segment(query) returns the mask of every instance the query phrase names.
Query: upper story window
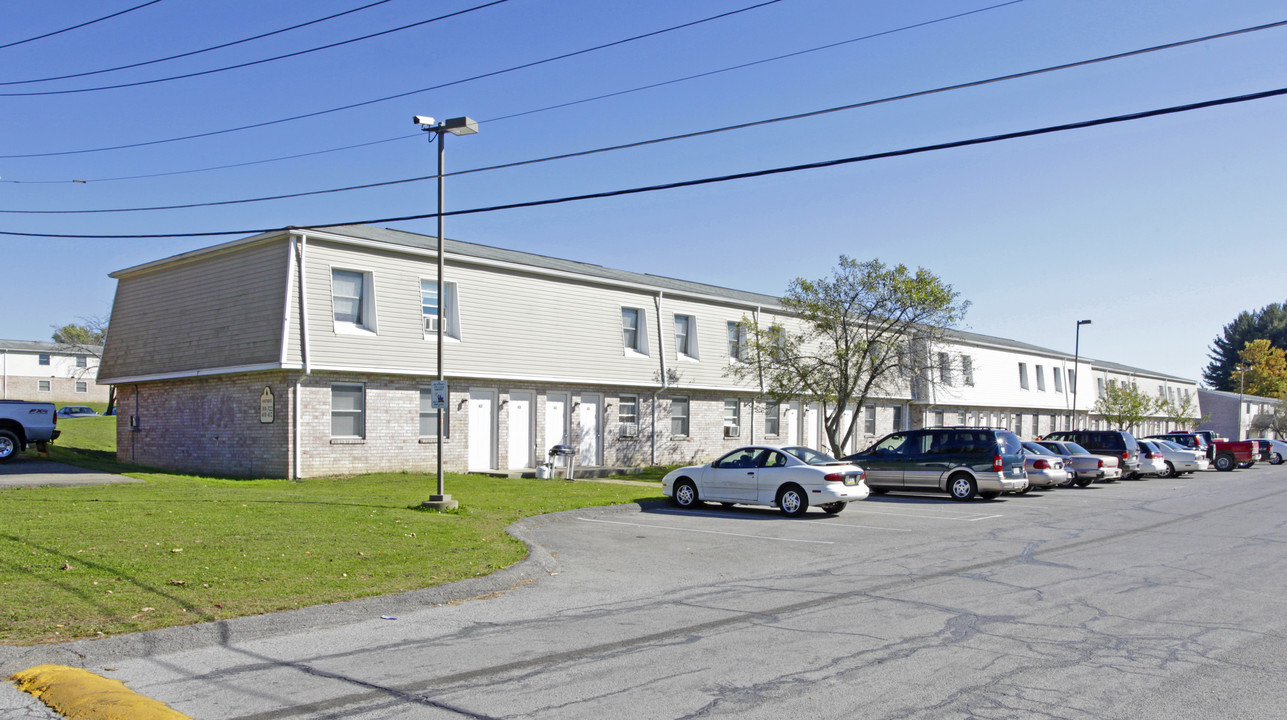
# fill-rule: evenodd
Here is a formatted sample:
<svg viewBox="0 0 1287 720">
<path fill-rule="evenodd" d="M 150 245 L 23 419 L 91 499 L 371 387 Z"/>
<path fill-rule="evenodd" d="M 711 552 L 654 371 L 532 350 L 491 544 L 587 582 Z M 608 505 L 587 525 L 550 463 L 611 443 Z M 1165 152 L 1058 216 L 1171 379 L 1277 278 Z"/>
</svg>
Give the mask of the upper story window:
<svg viewBox="0 0 1287 720">
<path fill-rule="evenodd" d="M 375 332 L 374 291 L 372 273 L 363 271 L 332 269 L 332 282 L 331 287 L 334 323 L 336 332 L 355 331 Z"/>
<path fill-rule="evenodd" d="M 728 343 L 728 351 L 730 360 L 741 361 L 745 359 L 743 356 L 745 340 L 745 334 L 744 329 L 741 323 L 731 321 L 727 323 Z"/>
<path fill-rule="evenodd" d="M 648 351 L 647 344 L 647 336 L 644 310 L 624 307 L 621 310 L 623 341 L 624 350 L 628 354 L 634 353 L 646 355 Z"/>
<path fill-rule="evenodd" d="M 693 316 L 685 315 L 674 315 L 675 344 L 676 350 L 679 356 L 694 359 L 698 359 L 698 346 L 696 332 L 696 320 Z"/>
<path fill-rule="evenodd" d="M 1052 371 L 1055 393 L 1063 393 L 1062 382 L 1062 375 L 1060 367 L 1053 367 Z"/>
<path fill-rule="evenodd" d="M 1019 373 L 1020 387 L 1025 390 L 1029 389 L 1029 384 L 1027 364 L 1021 362 L 1018 363 Z"/>
<path fill-rule="evenodd" d="M 88 364 L 88 357 L 81 355 L 76 356 L 75 363 L 76 368 L 87 368 Z"/>
<path fill-rule="evenodd" d="M 50 354 L 46 353 L 41 353 L 38 357 L 38 364 L 42 366 L 49 366 L 51 363 L 51 358 Z"/>
<path fill-rule="evenodd" d="M 1105 397 L 1105 391 L 1104 382 L 1103 378 L 1097 378 L 1097 388 L 1098 396 L 1102 398 Z"/>
<path fill-rule="evenodd" d="M 428 279 L 420 279 L 423 331 L 426 336 L 437 334 L 439 323 L 443 323 L 443 335 L 460 340 L 457 284 L 453 282 L 444 282 L 445 292 L 440 295 L 436 280 Z"/>
<path fill-rule="evenodd" d="M 1036 365 L 1035 368 L 1036 373 L 1037 389 L 1040 391 L 1045 391 L 1046 387 L 1044 373 L 1044 366 L 1040 365 Z"/>
<path fill-rule="evenodd" d="M 961 358 L 962 372 L 963 382 L 966 387 L 974 387 L 974 378 L 972 361 L 972 357 L 967 355 L 962 355 Z"/>
<path fill-rule="evenodd" d="M 939 379 L 941 383 L 947 386 L 952 386 L 952 372 L 950 356 L 947 352 L 941 352 L 937 354 L 939 367 Z"/>
</svg>

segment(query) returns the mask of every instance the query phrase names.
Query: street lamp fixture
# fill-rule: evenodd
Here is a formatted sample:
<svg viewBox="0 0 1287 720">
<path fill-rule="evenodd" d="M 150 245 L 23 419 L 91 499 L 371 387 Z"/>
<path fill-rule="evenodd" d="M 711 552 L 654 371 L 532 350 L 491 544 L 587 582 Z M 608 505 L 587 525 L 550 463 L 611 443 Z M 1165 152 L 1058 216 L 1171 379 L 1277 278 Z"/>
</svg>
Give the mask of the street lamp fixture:
<svg viewBox="0 0 1287 720">
<path fill-rule="evenodd" d="M 1072 429 L 1076 429 L 1076 423 L 1077 389 L 1080 381 L 1079 362 L 1079 338 L 1081 325 L 1093 324 L 1090 319 L 1076 321 L 1075 353 L 1072 388 L 1073 401 L 1072 404 Z"/>
<path fill-rule="evenodd" d="M 440 385 L 445 383 L 444 356 L 445 306 L 444 262 L 445 148 L 445 135 L 449 133 L 457 136 L 477 133 L 478 127 L 475 121 L 467 117 L 451 118 L 435 124 L 434 117 L 416 115 L 412 121 L 426 131 L 437 135 L 438 167 L 437 178 L 438 200 L 437 227 L 437 285 L 438 319 L 436 331 L 437 363 L 437 379 Z M 437 413 L 437 442 L 436 446 L 437 484 L 437 493 L 422 503 L 423 507 L 442 510 L 458 508 L 458 503 L 445 493 L 444 484 L 443 453 L 444 423 L 447 406 L 440 406 Z"/>
</svg>

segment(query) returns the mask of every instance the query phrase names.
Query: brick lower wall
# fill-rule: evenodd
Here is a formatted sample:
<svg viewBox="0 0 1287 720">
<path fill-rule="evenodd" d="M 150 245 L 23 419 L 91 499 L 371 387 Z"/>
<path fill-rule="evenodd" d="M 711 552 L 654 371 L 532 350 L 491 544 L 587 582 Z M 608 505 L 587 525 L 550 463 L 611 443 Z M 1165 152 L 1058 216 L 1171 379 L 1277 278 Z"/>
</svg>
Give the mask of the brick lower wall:
<svg viewBox="0 0 1287 720">
<path fill-rule="evenodd" d="M 65 404 L 90 403 L 105 403 L 109 400 L 110 385 L 100 385 L 91 378 L 79 380 L 86 383 L 86 392 L 76 392 L 77 378 L 14 376 L 4 377 L 4 399 L 28 400 L 60 403 Z M 50 391 L 40 391 L 38 381 L 50 381 Z"/>
</svg>

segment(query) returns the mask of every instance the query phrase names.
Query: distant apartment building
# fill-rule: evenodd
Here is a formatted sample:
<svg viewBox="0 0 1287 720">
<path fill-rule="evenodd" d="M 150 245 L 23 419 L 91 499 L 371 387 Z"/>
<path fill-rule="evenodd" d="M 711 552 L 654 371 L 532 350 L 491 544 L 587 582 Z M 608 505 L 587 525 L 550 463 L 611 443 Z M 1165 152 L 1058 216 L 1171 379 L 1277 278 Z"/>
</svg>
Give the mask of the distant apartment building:
<svg viewBox="0 0 1287 720">
<path fill-rule="evenodd" d="M 62 344 L 50 342 L 11 340 L 0 340 L 0 399 L 39 400 L 63 403 L 90 402 L 107 402 L 110 390 L 109 386 L 97 384 L 99 361 L 95 354 L 70 348 Z M 89 348 L 100 353 L 102 348 Z"/>
</svg>

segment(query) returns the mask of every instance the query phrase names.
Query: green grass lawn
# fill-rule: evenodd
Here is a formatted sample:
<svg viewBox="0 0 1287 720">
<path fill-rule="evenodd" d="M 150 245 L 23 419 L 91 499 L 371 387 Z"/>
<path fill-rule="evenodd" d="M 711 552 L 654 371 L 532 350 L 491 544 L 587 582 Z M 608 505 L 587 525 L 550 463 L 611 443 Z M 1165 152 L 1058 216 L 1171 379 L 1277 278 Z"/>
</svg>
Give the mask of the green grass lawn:
<svg viewBox="0 0 1287 720">
<path fill-rule="evenodd" d="M 63 435 L 54 445 L 54 459 L 126 473 L 146 483 L 72 488 L 20 488 L 0 491 L 0 644 L 34 644 L 108 635 L 235 617 L 411 590 L 489 573 L 523 559 L 526 548 L 503 530 L 522 517 L 575 508 L 631 502 L 660 496 L 649 488 L 607 483 L 501 479 L 448 473 L 445 488 L 461 505 L 458 511 L 439 513 L 417 507 L 437 488 L 434 476 L 422 474 L 382 474 L 301 480 L 229 480 L 137 471 L 114 461 L 114 417 L 59 420 Z"/>
</svg>

